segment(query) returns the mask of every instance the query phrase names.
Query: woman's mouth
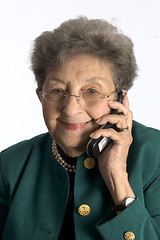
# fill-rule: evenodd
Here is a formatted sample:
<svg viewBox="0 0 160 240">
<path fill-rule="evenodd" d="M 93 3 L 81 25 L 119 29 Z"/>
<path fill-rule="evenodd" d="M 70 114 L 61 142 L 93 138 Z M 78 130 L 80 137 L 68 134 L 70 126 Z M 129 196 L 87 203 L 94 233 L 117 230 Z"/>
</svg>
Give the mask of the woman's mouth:
<svg viewBox="0 0 160 240">
<path fill-rule="evenodd" d="M 79 130 L 85 127 L 91 120 L 90 121 L 78 123 L 69 123 L 61 121 L 60 120 L 61 124 L 63 124 L 64 127 L 69 130 Z"/>
</svg>

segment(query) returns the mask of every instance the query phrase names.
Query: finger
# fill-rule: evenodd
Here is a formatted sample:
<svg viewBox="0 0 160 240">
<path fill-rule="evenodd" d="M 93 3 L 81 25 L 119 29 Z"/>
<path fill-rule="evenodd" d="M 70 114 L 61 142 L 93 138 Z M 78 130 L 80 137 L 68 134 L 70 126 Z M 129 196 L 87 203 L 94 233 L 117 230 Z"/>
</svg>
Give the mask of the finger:
<svg viewBox="0 0 160 240">
<path fill-rule="evenodd" d="M 103 130 L 105 129 L 99 129 L 94 132 L 91 134 L 90 135 L 91 138 L 96 139 L 102 136 L 103 137 L 108 137 L 112 139 L 113 140 L 117 140 L 119 139 L 118 132 L 117 132 L 112 128 L 107 129 Z"/>
<path fill-rule="evenodd" d="M 102 125 L 106 124 L 108 122 L 112 124 L 115 124 L 117 128 L 122 129 L 127 128 L 128 125 L 127 124 L 126 117 L 123 115 L 113 114 L 110 114 L 106 115 L 102 117 L 96 121 L 97 124 Z"/>
<path fill-rule="evenodd" d="M 121 103 L 116 101 L 108 101 L 108 104 L 111 109 L 116 109 L 118 113 L 124 113 L 122 114 L 127 115 L 129 111 L 129 109 Z"/>
<path fill-rule="evenodd" d="M 118 113 L 123 113 L 126 118 L 128 126 L 131 128 L 132 126 L 132 121 L 133 115 L 132 113 L 127 107 L 120 103 L 115 101 L 109 101 L 108 104 L 110 108 L 115 109 L 116 109 Z M 127 97 L 125 101 L 127 102 Z"/>
<path fill-rule="evenodd" d="M 112 128 L 108 128 L 110 129 L 99 129 L 94 132 L 91 135 L 90 133 L 90 137 L 93 139 L 96 139 L 102 136 L 103 137 L 108 137 L 116 143 L 116 142 L 123 145 L 126 144 L 124 145 L 129 145 L 131 144 L 133 139 L 130 130 L 129 132 L 129 128 L 126 132 L 120 131 L 122 132 L 118 132 Z"/>
<path fill-rule="evenodd" d="M 91 138 L 96 139 L 102 136 L 103 137 L 108 137 L 114 141 L 126 141 L 127 144 L 128 140 L 128 139 L 132 138 L 129 136 L 131 136 L 129 132 L 128 131 L 128 135 L 127 132 L 118 132 L 112 128 L 108 128 L 110 129 L 101 129 L 97 130 L 91 134 L 90 135 Z"/>
</svg>

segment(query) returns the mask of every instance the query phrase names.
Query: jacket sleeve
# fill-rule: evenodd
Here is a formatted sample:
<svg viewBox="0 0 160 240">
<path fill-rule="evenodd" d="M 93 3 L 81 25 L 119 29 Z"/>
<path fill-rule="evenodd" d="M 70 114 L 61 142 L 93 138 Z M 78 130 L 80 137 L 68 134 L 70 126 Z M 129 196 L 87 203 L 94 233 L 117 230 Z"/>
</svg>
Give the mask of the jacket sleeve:
<svg viewBox="0 0 160 240">
<path fill-rule="evenodd" d="M 0 161 L 0 238 L 1 240 L 4 228 L 8 213 L 8 197 L 7 197 L 8 195 L 6 189 L 4 185 L 1 168 L 1 158 Z"/>
<path fill-rule="evenodd" d="M 108 240 L 134 239 L 143 240 L 160 240 L 160 166 L 154 174 L 145 188 L 143 194 L 144 198 L 143 200 L 138 197 L 129 207 L 120 214 L 109 221 L 105 221 L 105 216 L 98 222 L 96 227 L 103 239 Z M 125 232 L 131 232 L 133 238 L 129 238 L 125 237 Z"/>
</svg>

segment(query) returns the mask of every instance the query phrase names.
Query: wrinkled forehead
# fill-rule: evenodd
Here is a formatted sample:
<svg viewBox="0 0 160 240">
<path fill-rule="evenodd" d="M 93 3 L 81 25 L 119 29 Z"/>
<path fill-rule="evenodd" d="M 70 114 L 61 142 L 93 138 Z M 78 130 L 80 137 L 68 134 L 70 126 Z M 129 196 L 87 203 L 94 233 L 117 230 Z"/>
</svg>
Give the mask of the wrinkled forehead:
<svg viewBox="0 0 160 240">
<path fill-rule="evenodd" d="M 109 65 L 107 62 L 92 56 L 84 55 L 80 55 L 68 60 L 62 65 L 58 67 L 57 68 L 53 67 L 48 68 L 47 75 L 46 73 L 45 83 L 52 84 L 56 83 L 67 84 L 77 84 L 90 83 L 94 83 L 108 85 L 114 85 L 112 79 L 110 63 Z"/>
</svg>

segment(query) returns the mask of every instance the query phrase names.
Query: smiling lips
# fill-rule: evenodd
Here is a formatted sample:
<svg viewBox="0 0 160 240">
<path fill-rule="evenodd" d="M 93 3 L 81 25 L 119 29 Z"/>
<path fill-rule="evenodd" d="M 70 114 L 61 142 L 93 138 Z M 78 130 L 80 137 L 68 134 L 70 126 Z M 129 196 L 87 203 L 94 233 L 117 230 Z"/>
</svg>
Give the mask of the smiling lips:
<svg viewBox="0 0 160 240">
<path fill-rule="evenodd" d="M 66 129 L 71 130 L 79 130 L 85 127 L 90 121 L 85 122 L 81 123 L 68 123 L 61 121 L 60 121 Z"/>
</svg>

